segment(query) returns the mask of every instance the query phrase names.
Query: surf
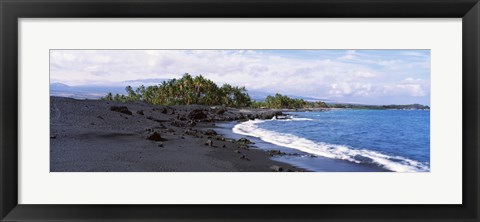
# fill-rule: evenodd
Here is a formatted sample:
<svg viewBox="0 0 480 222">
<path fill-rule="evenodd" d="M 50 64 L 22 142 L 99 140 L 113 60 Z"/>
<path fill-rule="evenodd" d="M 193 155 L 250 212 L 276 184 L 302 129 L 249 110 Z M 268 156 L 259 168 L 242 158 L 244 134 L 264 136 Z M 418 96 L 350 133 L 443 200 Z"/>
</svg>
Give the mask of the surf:
<svg viewBox="0 0 480 222">
<path fill-rule="evenodd" d="M 259 124 L 269 121 L 310 121 L 313 119 L 305 118 L 298 118 L 292 117 L 286 120 L 278 120 L 274 118 L 271 120 L 251 120 L 235 125 L 232 130 L 234 133 L 258 138 L 263 141 L 280 146 L 298 150 L 307 153 L 328 158 L 348 161 L 359 164 L 374 164 L 391 171 L 400 172 L 427 172 L 430 170 L 429 166 L 421 162 L 396 155 L 390 155 L 366 149 L 355 149 L 346 145 L 334 144 L 323 142 L 317 142 L 291 134 L 278 132 L 261 128 Z"/>
</svg>

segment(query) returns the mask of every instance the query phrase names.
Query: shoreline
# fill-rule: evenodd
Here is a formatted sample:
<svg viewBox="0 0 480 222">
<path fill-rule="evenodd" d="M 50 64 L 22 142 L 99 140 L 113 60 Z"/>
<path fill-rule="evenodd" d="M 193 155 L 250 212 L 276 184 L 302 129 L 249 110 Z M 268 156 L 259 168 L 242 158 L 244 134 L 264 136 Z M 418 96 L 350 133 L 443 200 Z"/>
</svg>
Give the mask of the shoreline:
<svg viewBox="0 0 480 222">
<path fill-rule="evenodd" d="M 389 172 L 389 170 L 377 165 L 355 163 L 350 161 L 319 156 L 317 152 L 310 152 L 301 147 L 293 147 L 272 141 L 270 137 L 264 137 L 262 133 L 254 134 L 234 132 L 234 126 L 253 120 L 291 119 L 296 116 L 295 112 L 322 112 L 344 108 L 288 109 L 238 109 L 215 106 L 211 107 L 198 105 L 161 106 L 148 104 L 141 102 L 124 102 L 96 100 L 80 100 L 64 97 L 50 97 L 51 130 L 50 135 L 50 172 L 222 172 L 303 172 L 307 171 L 320 172 Z"/>
<path fill-rule="evenodd" d="M 233 140 L 216 132 L 217 123 L 232 121 L 244 121 L 257 118 L 270 119 L 277 115 L 282 115 L 280 110 L 251 110 L 247 112 L 243 110 L 219 107 L 209 107 L 196 105 L 176 106 L 156 106 L 138 102 L 128 103 L 94 100 L 80 100 L 63 97 L 50 97 L 50 172 L 57 172 L 273 172 L 277 171 L 300 172 L 308 170 L 272 158 L 272 153 L 264 150 L 255 148 L 248 140 Z"/>
<path fill-rule="evenodd" d="M 257 148 L 266 152 L 274 152 L 270 159 L 292 165 L 298 168 L 302 168 L 306 171 L 319 172 L 393 172 L 391 171 L 376 165 L 367 165 L 350 162 L 345 160 L 328 158 L 299 150 L 278 145 L 265 141 L 258 137 L 248 136 L 233 132 L 232 128 L 239 123 L 230 122 L 218 124 L 221 132 L 235 138 L 245 137 L 254 142 Z"/>
</svg>

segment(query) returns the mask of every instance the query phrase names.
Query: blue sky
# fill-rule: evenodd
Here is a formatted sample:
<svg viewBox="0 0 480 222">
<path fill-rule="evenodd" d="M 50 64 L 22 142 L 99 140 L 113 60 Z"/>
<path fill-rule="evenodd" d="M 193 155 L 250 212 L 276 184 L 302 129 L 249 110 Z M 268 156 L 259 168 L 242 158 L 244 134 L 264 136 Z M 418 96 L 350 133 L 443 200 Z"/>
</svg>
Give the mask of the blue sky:
<svg viewBox="0 0 480 222">
<path fill-rule="evenodd" d="M 249 90 L 257 92 L 278 93 L 324 99 L 331 101 L 370 104 L 404 104 L 417 103 L 430 105 L 430 50 L 51 50 L 50 75 L 51 83 L 58 82 L 73 86 L 87 85 L 106 86 L 122 86 L 132 82 L 150 84 L 157 79 L 180 78 L 185 72 L 194 75 L 203 75 L 219 84 L 228 83 L 233 85 L 244 86 Z"/>
</svg>

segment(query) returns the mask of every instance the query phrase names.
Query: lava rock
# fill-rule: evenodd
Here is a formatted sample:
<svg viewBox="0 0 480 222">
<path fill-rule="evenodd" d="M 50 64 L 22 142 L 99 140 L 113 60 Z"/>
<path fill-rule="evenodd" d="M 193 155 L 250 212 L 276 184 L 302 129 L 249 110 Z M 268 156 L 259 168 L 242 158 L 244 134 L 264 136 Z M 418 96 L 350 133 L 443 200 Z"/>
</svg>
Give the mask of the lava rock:
<svg viewBox="0 0 480 222">
<path fill-rule="evenodd" d="M 214 111 L 215 114 L 219 115 L 223 115 L 227 110 L 225 108 L 221 107 L 222 108 L 216 108 Z"/>
<path fill-rule="evenodd" d="M 279 150 L 270 150 L 269 149 L 268 154 L 271 156 L 286 155 L 286 153 Z"/>
<path fill-rule="evenodd" d="M 154 132 L 149 135 L 147 137 L 148 140 L 157 141 L 162 141 L 166 140 L 162 138 L 160 134 L 161 133 L 155 132 Z"/>
<path fill-rule="evenodd" d="M 236 142 L 243 144 L 255 144 L 249 140 L 245 138 L 241 138 Z"/>
<path fill-rule="evenodd" d="M 207 118 L 208 117 L 206 113 L 202 110 L 198 109 L 194 110 L 193 110 L 188 113 L 187 117 L 192 120 L 202 120 Z"/>
<path fill-rule="evenodd" d="M 284 114 L 280 111 L 265 111 L 267 112 L 260 113 L 260 114 L 256 116 L 261 119 L 272 119 L 274 117 L 281 116 Z"/>
<path fill-rule="evenodd" d="M 171 115 L 175 114 L 175 109 L 171 107 L 164 107 L 161 111 L 161 113 L 169 115 Z"/>
<path fill-rule="evenodd" d="M 112 111 L 118 112 L 129 115 L 132 115 L 132 112 L 129 110 L 128 109 L 126 106 L 111 106 L 110 109 Z"/>
</svg>

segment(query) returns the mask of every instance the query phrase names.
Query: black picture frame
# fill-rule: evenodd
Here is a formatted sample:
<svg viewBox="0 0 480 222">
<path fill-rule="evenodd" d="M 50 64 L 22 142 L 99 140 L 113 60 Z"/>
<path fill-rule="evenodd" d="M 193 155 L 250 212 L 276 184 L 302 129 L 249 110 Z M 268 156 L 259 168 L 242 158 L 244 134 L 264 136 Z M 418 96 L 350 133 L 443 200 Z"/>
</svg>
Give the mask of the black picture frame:
<svg viewBox="0 0 480 222">
<path fill-rule="evenodd" d="M 195 220 L 210 221 L 374 221 L 479 221 L 479 128 L 479 100 L 480 32 L 480 6 L 477 0 L 141 0 L 96 1 L 88 0 L 0 0 L 1 37 L 0 41 L 1 53 L 0 64 L 1 70 L 0 83 L 0 221 L 123 221 L 191 221 Z M 463 64 L 462 82 L 463 104 L 463 176 L 463 204 L 459 205 L 30 205 L 18 204 L 18 140 L 18 18 L 75 18 L 77 17 L 95 18 L 148 17 L 210 17 L 215 18 L 238 17 L 278 18 L 309 17 L 412 18 L 440 18 L 449 17 L 462 18 Z"/>
</svg>

